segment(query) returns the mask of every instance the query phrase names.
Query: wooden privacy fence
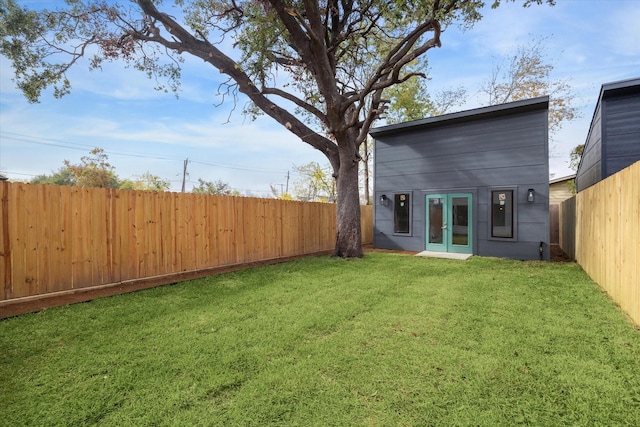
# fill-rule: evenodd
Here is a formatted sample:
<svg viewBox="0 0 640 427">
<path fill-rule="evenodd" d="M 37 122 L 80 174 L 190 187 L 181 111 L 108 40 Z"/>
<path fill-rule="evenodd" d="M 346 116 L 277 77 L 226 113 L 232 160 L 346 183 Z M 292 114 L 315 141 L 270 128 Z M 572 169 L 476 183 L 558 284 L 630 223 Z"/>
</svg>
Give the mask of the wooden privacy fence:
<svg viewBox="0 0 640 427">
<path fill-rule="evenodd" d="M 575 196 L 575 258 L 588 275 L 604 289 L 610 296 L 633 320 L 636 324 L 640 325 L 640 161 L 579 193 Z M 565 202 L 562 209 L 570 212 L 571 202 Z M 571 221 L 571 214 L 567 213 L 567 222 Z"/>
<path fill-rule="evenodd" d="M 575 240 L 576 218 L 576 195 L 560 203 L 559 214 L 559 245 L 564 252 L 566 254 L 573 259 L 575 259 Z"/>
<path fill-rule="evenodd" d="M 138 279 L 329 251 L 334 248 L 336 231 L 336 207 L 332 204 L 177 193 L 151 192 L 13 183 L 0 183 L 0 281 L 0 301 L 109 285 Z M 373 239 L 373 211 L 371 206 L 362 206 L 363 243 L 371 243 Z"/>
</svg>

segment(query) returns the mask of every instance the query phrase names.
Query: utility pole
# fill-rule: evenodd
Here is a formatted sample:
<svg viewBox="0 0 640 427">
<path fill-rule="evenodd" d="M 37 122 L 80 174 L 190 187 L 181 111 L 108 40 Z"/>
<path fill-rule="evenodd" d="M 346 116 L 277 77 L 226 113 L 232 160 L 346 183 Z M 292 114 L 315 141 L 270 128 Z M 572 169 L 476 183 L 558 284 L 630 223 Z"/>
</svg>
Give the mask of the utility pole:
<svg viewBox="0 0 640 427">
<path fill-rule="evenodd" d="M 288 189 L 289 183 L 290 173 L 288 170 L 286 178 L 286 191 L 287 195 L 289 193 Z"/>
<path fill-rule="evenodd" d="M 185 191 L 186 180 L 187 172 L 188 159 L 189 158 L 185 159 L 183 169 L 183 174 L 182 187 L 181 192 L 184 193 Z"/>
</svg>

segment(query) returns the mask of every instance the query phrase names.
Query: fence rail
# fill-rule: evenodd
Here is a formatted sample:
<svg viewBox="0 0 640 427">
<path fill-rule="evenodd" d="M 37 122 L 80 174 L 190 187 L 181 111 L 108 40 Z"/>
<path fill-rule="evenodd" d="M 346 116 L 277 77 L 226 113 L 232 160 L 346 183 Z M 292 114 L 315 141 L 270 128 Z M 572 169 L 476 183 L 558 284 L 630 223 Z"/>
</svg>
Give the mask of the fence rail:
<svg viewBox="0 0 640 427">
<path fill-rule="evenodd" d="M 575 258 L 588 275 L 604 289 L 610 296 L 633 320 L 636 324 L 640 324 L 640 161 L 577 194 L 575 198 L 575 213 L 572 219 L 571 203 L 563 204 L 567 219 L 566 227 L 571 228 L 570 221 L 575 217 Z M 563 243 L 565 248 L 570 246 L 569 236 Z"/>
<path fill-rule="evenodd" d="M 334 204 L 300 202 L 266 199 L 58 186 L 3 182 L 0 186 L 0 276 L 0 301 L 100 286 L 138 279 L 237 264 L 309 254 L 331 250 L 335 244 L 336 224 L 336 209 Z M 372 243 L 372 206 L 362 206 L 361 211 L 362 219 L 363 243 Z"/>
</svg>

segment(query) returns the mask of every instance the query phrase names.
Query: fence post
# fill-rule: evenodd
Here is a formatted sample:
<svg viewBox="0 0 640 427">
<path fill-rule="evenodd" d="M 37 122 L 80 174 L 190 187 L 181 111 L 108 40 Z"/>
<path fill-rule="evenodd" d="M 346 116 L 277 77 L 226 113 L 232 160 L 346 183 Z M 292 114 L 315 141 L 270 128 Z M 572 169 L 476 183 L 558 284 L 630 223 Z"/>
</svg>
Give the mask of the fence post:
<svg viewBox="0 0 640 427">
<path fill-rule="evenodd" d="M 12 273 L 11 268 L 12 264 L 11 259 L 11 243 L 9 231 L 9 209 L 8 196 L 10 184 L 6 181 L 1 183 L 1 212 L 0 210 L 2 233 L 1 231 L 2 238 L 3 274 L 4 283 L 3 287 L 4 299 L 12 299 Z"/>
</svg>

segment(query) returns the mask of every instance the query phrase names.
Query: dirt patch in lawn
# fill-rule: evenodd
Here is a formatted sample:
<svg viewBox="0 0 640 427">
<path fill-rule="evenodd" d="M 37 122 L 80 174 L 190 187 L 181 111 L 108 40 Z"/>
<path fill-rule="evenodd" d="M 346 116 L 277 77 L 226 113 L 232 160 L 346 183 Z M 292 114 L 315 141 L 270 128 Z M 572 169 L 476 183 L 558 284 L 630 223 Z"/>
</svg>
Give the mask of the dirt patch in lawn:
<svg viewBox="0 0 640 427">
<path fill-rule="evenodd" d="M 568 256 L 568 255 L 563 252 L 559 245 L 552 245 L 550 246 L 551 250 L 551 261 L 554 262 L 572 262 L 575 261 Z"/>
</svg>

